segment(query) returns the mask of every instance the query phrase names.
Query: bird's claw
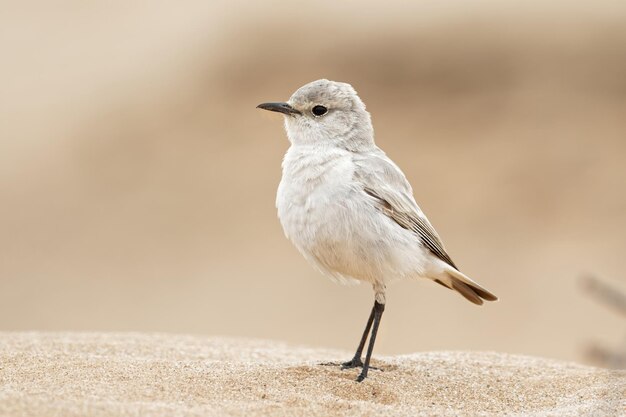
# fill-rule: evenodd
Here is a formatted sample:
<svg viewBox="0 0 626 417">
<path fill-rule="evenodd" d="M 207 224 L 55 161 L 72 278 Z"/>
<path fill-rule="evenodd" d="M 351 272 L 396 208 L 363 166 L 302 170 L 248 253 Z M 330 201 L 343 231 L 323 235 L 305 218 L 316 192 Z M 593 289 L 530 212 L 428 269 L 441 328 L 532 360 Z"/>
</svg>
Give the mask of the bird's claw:
<svg viewBox="0 0 626 417">
<path fill-rule="evenodd" d="M 358 367 L 363 367 L 363 363 L 360 358 L 353 358 L 353 359 L 347 362 L 341 364 L 341 368 L 342 370 L 355 368 Z"/>
</svg>

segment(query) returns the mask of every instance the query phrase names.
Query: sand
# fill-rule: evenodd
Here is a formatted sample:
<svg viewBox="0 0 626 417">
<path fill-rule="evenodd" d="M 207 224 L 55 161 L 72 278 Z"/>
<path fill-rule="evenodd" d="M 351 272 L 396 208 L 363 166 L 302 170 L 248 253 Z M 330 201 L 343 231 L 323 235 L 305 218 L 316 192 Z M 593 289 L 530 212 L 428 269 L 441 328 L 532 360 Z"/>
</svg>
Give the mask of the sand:
<svg viewBox="0 0 626 417">
<path fill-rule="evenodd" d="M 336 366 L 320 363 L 348 359 L 349 352 L 294 347 L 279 342 L 160 334 L 44 333 L 0 333 L 0 416 L 199 416 L 216 415 L 239 416 L 342 416 L 346 415 L 407 416 L 492 416 L 513 415 L 536 416 L 626 416 L 626 371 L 612 371 L 538 358 L 490 352 L 425 352 L 402 356 L 378 357 L 374 364 L 377 368 L 364 383 L 355 383 L 357 370 L 342 371 Z"/>
</svg>

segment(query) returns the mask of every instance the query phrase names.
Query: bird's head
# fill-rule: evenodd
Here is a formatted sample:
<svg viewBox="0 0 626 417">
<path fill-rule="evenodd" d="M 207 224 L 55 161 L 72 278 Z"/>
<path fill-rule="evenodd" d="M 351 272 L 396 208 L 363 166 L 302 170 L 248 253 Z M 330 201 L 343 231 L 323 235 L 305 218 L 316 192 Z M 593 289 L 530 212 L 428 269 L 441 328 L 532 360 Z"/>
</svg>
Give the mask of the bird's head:
<svg viewBox="0 0 626 417">
<path fill-rule="evenodd" d="M 293 94 L 287 102 L 277 102 L 263 103 L 257 106 L 262 109 L 281 113 L 285 115 L 285 126 L 289 140 L 295 145 L 308 144 L 339 147 L 353 151 L 363 150 L 373 145 L 373 130 L 369 114 L 353 87 L 349 84 L 321 79 L 302 86 Z"/>
</svg>

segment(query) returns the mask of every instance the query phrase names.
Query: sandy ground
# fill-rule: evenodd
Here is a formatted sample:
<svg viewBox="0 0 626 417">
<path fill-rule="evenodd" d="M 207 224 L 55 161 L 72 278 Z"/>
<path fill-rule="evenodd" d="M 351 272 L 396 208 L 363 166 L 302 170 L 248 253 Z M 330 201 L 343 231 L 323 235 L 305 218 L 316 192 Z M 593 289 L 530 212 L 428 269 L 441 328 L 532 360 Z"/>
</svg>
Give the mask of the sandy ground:
<svg viewBox="0 0 626 417">
<path fill-rule="evenodd" d="M 461 415 L 482 416 L 520 415 L 529 416 L 626 416 L 626 372 L 606 370 L 538 358 L 486 352 L 427 352 L 401 356 L 381 357 L 374 364 L 379 367 L 364 383 L 355 383 L 356 370 L 342 371 L 337 366 L 321 365 L 324 361 L 337 361 L 350 358 L 349 352 L 294 347 L 278 342 L 154 334 L 58 333 L 1 333 L 0 338 L 0 415 L 5 416 L 189 416 L 193 415 L 272 416 L 348 415 L 441 416 Z"/>
</svg>

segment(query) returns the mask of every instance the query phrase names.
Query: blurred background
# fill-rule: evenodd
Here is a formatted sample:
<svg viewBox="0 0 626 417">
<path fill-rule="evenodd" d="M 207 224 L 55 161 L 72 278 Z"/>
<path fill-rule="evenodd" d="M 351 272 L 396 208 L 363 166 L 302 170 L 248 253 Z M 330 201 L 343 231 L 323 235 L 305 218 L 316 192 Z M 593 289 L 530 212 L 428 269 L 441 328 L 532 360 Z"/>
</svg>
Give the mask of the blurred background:
<svg viewBox="0 0 626 417">
<path fill-rule="evenodd" d="M 374 301 L 370 286 L 340 287 L 313 270 L 284 237 L 274 207 L 281 159 L 288 146 L 280 116 L 254 109 L 259 102 L 285 100 L 300 86 L 319 77 L 352 83 L 372 113 L 378 144 L 398 163 L 412 183 L 417 200 L 441 235 L 454 261 L 467 273 L 498 295 L 502 301 L 479 308 L 431 282 L 399 282 L 392 286 L 376 350 L 380 355 L 433 350 L 489 350 L 537 355 L 589 363 L 585 353 L 592 342 L 615 350 L 624 345 L 624 321 L 584 291 L 580 278 L 591 273 L 623 292 L 626 272 L 626 3 L 606 0 L 576 3 L 563 1 L 426 1 L 414 4 L 398 1 L 235 2 L 191 0 L 177 3 L 82 1 L 2 3 L 0 16 L 0 330 L 151 331 L 264 338 L 353 351 Z"/>
</svg>

